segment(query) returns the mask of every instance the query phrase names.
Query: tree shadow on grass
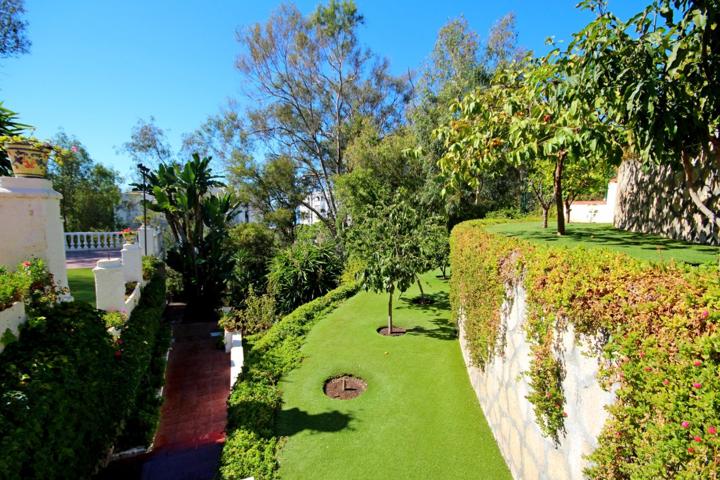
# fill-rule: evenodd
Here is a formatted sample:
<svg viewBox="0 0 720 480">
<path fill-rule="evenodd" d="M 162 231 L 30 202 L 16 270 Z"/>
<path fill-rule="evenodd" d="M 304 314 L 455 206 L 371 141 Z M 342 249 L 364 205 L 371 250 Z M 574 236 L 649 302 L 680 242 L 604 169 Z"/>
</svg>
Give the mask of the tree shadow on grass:
<svg viewBox="0 0 720 480">
<path fill-rule="evenodd" d="M 675 253 L 685 253 L 689 248 L 701 254 L 718 254 L 718 248 L 710 245 L 692 244 L 672 239 L 637 232 L 623 231 L 612 228 L 601 229 L 573 226 L 570 226 L 566 232 L 564 239 L 596 246 L 636 248 L 641 250 L 662 252 L 671 256 Z M 540 231 L 530 231 L 508 232 L 504 234 L 510 237 L 517 237 L 532 240 L 550 242 L 557 242 L 563 240 L 563 237 L 555 235 L 554 230 Z M 686 261 L 686 263 L 695 264 L 694 262 Z"/>
<path fill-rule="evenodd" d="M 277 421 L 277 434 L 281 436 L 291 436 L 302 431 L 309 430 L 316 432 L 335 432 L 346 429 L 351 429 L 350 423 L 353 419 L 352 415 L 333 410 L 316 414 L 310 414 L 295 407 L 290 409 L 278 412 Z"/>
<path fill-rule="evenodd" d="M 413 298 L 403 297 L 399 299 L 405 304 L 402 308 L 418 309 L 425 312 L 429 312 L 437 314 L 449 312 L 450 307 L 449 294 L 446 292 L 437 292 L 433 293 L 426 293 L 424 297 L 430 301 L 427 303 L 416 303 L 420 296 L 412 297 Z"/>
<path fill-rule="evenodd" d="M 421 335 L 440 340 L 455 340 L 457 337 L 457 330 L 455 326 L 450 323 L 444 318 L 439 317 L 430 321 L 436 328 L 426 328 L 421 326 L 417 326 L 407 331 L 407 334 L 412 335 Z"/>
</svg>

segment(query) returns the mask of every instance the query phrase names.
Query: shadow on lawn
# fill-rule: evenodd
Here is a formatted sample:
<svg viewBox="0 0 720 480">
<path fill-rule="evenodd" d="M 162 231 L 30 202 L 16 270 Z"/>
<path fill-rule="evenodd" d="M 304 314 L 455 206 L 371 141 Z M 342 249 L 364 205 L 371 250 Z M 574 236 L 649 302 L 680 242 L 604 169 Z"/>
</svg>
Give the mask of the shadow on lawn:
<svg viewBox="0 0 720 480">
<path fill-rule="evenodd" d="M 682 251 L 690 247 L 699 252 L 706 253 L 718 253 L 718 248 L 711 246 L 695 244 L 691 245 L 671 239 L 640 233 L 610 229 L 594 229 L 578 227 L 570 227 L 566 232 L 565 238 L 580 242 L 602 246 L 624 246 L 630 248 L 639 248 L 643 250 L 672 253 Z M 523 238 L 531 240 L 540 240 L 550 242 L 556 242 L 563 239 L 555 234 L 551 228 L 546 231 L 533 231 L 511 232 L 506 233 L 507 236 Z"/>
<path fill-rule="evenodd" d="M 283 410 L 278 413 L 277 422 L 277 433 L 281 436 L 291 436 L 305 430 L 311 430 L 317 432 L 336 432 L 341 430 L 350 428 L 349 425 L 353 418 L 351 415 L 337 411 L 332 411 L 315 414 L 310 414 L 297 408 L 292 408 L 288 410 Z"/>
<path fill-rule="evenodd" d="M 408 335 L 423 335 L 432 338 L 442 340 L 455 340 L 457 337 L 457 330 L 454 325 L 448 323 L 447 319 L 440 317 L 430 321 L 437 328 L 428 328 L 417 326 L 407 331 Z"/>
<path fill-rule="evenodd" d="M 419 295 L 411 298 L 403 297 L 399 299 L 405 304 L 402 308 L 418 309 L 426 312 L 437 313 L 447 313 L 450 308 L 449 294 L 446 292 L 437 292 L 433 293 L 426 293 L 424 297 L 431 302 L 425 304 L 415 303 L 420 299 Z"/>
</svg>

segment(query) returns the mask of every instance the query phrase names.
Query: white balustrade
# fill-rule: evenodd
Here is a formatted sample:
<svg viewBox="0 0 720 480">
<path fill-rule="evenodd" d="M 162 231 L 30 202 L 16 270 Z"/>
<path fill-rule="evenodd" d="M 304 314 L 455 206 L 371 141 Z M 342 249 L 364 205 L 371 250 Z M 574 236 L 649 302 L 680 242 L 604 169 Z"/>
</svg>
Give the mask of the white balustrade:
<svg viewBox="0 0 720 480">
<path fill-rule="evenodd" d="M 124 238 L 122 232 L 65 232 L 65 245 L 66 251 L 101 250 L 111 250 L 123 248 Z"/>
</svg>

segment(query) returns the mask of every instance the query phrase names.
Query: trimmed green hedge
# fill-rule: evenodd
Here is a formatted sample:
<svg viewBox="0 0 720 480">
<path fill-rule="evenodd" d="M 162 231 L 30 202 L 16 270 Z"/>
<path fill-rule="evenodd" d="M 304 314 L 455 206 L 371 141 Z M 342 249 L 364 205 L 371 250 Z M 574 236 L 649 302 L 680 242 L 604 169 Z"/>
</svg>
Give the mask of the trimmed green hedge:
<svg viewBox="0 0 720 480">
<path fill-rule="evenodd" d="M 78 479 L 90 477 L 115 441 L 125 422 L 135 411 L 141 382 L 146 377 L 165 303 L 164 275 L 159 271 L 144 289 L 140 304 L 133 312 L 123 332 L 122 343 L 116 343 L 107 332 L 99 311 L 84 302 L 61 303 L 48 310 L 44 316 L 32 320 L 26 324 L 20 341 L 12 343 L 0 356 L 0 478 Z"/>
<path fill-rule="evenodd" d="M 247 337 L 245 361 L 242 376 L 236 384 L 228 401 L 228 436 L 222 455 L 220 472 L 224 479 L 240 479 L 252 476 L 257 480 L 274 479 L 277 472 L 277 452 L 280 439 L 274 432 L 276 416 L 282 403 L 277 385 L 281 377 L 299 365 L 302 358 L 301 348 L 310 329 L 319 319 L 358 291 L 359 287 L 356 283 L 342 285 L 323 296 L 301 306 L 283 318 L 265 333 Z"/>
<path fill-rule="evenodd" d="M 643 262 L 615 252 L 593 249 L 555 247 L 491 234 L 483 230 L 483 222 L 472 221 L 457 225 L 451 235 L 451 305 L 456 319 L 461 307 L 465 315 L 464 328 L 474 362 L 482 367 L 503 349 L 500 311 L 508 284 L 521 283 L 527 292 L 526 334 L 532 350 L 528 375 L 531 391 L 527 398 L 533 405 L 538 422 L 545 435 L 561 442 L 566 419 L 562 359 L 557 357 L 559 332 L 572 323 L 576 334 L 596 339 L 595 352 L 603 361 L 599 379 L 607 390 L 615 385 L 616 401 L 609 409 L 610 415 L 599 438 L 599 446 L 589 459 L 594 465 L 585 472 L 592 479 L 711 478 L 720 468 L 720 296 L 720 276 L 717 268 Z"/>
</svg>

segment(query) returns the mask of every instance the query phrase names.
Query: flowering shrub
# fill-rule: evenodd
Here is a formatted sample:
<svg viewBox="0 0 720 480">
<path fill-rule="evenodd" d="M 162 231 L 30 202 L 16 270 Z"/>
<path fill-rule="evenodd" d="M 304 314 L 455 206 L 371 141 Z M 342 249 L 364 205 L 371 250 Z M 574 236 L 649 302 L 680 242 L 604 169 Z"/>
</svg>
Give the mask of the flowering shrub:
<svg viewBox="0 0 720 480">
<path fill-rule="evenodd" d="M 41 259 L 33 258 L 20 263 L 14 272 L 9 272 L 4 268 L 0 266 L 0 311 L 10 307 L 13 303 L 24 299 L 30 315 L 37 315 L 41 309 L 50 308 L 66 290 L 57 288 L 52 275 L 47 269 L 45 262 Z"/>
<path fill-rule="evenodd" d="M 120 232 L 123 236 L 124 241 L 127 243 L 134 244 L 136 240 L 137 236 L 136 232 L 129 228 L 125 228 Z"/>
<path fill-rule="evenodd" d="M 720 331 L 720 278 L 717 268 L 645 263 L 610 251 L 558 248 L 485 233 L 480 222 L 466 222 L 455 227 L 451 240 L 451 299 L 455 319 L 462 308 L 465 330 L 474 363 L 482 367 L 503 348 L 499 312 L 509 283 L 522 282 L 527 293 L 527 320 L 525 327 L 532 355 L 528 376 L 531 389 L 528 399 L 533 405 L 542 432 L 560 442 L 566 419 L 562 386 L 564 375 L 562 356 L 558 351 L 559 332 L 571 323 L 577 335 L 596 340 L 591 349 L 601 362 L 600 382 L 606 389 L 615 388 L 616 402 L 609 407 L 610 415 L 599 438 L 599 446 L 590 458 L 592 465 L 586 473 L 592 478 L 709 478 L 720 469 L 720 439 L 717 433 L 720 421 Z"/>
<path fill-rule="evenodd" d="M 112 339 L 98 310 L 83 302 L 63 302 L 49 306 L 42 316 L 31 318 L 24 328 L 21 340 L 8 345 L 0 356 L 0 478 L 90 478 L 117 438 L 123 427 L 136 429 L 134 435 L 151 436 L 157 421 L 158 402 L 145 404 L 148 390 L 155 392 L 157 379 L 155 356 L 162 330 L 162 315 L 165 305 L 165 287 L 163 274 L 160 269 L 144 290 L 140 303 L 128 320 L 120 338 Z"/>
</svg>

